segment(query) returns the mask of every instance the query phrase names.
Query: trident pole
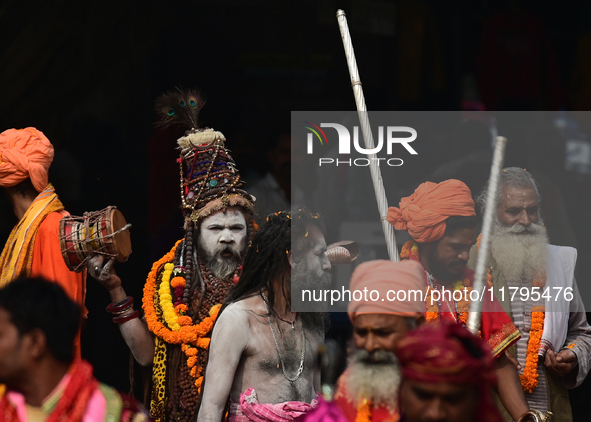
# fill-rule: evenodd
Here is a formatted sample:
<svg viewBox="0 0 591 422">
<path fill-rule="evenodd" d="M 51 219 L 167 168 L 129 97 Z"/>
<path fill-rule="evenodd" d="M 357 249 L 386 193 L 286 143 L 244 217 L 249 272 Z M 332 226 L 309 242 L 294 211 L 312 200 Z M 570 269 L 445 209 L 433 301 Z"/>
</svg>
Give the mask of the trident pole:
<svg viewBox="0 0 591 422">
<path fill-rule="evenodd" d="M 497 201 L 500 177 L 500 173 L 503 167 L 505 150 L 507 141 L 505 137 L 498 136 L 494 151 L 486 199 L 486 207 L 484 213 L 484 218 L 481 239 L 476 262 L 474 281 L 472 288 L 478 292 L 480 300 L 471 300 L 468 321 L 468 328 L 473 334 L 478 335 L 481 318 L 483 299 L 485 292 L 485 283 L 486 267 L 489 257 L 489 252 L 492 241 L 492 234 L 494 223 L 494 215 L 497 211 Z"/>
<path fill-rule="evenodd" d="M 351 80 L 362 132 L 366 149 L 374 149 L 375 146 L 371 129 L 356 61 L 345 13 L 342 9 L 337 10 L 337 19 L 343 43 Z M 390 260 L 396 262 L 400 261 L 395 238 L 394 227 L 386 221 L 386 217 L 388 209 L 388 205 L 378 162 L 376 154 L 366 154 L 370 162 L 369 167 L 377 202 L 380 219 L 386 240 L 387 249 Z"/>
</svg>

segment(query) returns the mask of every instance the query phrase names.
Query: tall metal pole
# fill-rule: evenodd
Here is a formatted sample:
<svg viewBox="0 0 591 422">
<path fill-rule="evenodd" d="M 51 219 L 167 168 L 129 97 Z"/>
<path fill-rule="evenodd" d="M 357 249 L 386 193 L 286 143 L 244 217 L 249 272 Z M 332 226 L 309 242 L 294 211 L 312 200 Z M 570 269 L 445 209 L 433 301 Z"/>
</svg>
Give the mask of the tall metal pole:
<svg viewBox="0 0 591 422">
<path fill-rule="evenodd" d="M 482 308 L 484 294 L 490 294 L 484 290 L 485 288 L 486 265 L 488 261 L 490 246 L 492 242 L 492 235 L 497 207 L 497 203 L 500 175 L 504 161 L 504 156 L 507 140 L 505 137 L 498 136 L 495 146 L 489 179 L 481 238 L 476 263 L 474 280 L 472 288 L 478 292 L 481 300 L 471 300 L 468 321 L 468 329 L 474 334 L 478 335 L 481 318 Z"/>
<path fill-rule="evenodd" d="M 339 9 L 337 12 L 337 19 L 342 38 L 353 90 L 366 149 L 371 149 L 375 148 L 374 142 L 358 70 L 348 26 L 344 10 Z M 384 233 L 389 257 L 391 261 L 398 262 L 399 258 L 395 237 L 394 227 L 386 220 L 388 205 L 378 160 L 372 158 L 377 158 L 376 154 L 367 154 L 370 164 L 369 166 L 382 226 Z"/>
</svg>

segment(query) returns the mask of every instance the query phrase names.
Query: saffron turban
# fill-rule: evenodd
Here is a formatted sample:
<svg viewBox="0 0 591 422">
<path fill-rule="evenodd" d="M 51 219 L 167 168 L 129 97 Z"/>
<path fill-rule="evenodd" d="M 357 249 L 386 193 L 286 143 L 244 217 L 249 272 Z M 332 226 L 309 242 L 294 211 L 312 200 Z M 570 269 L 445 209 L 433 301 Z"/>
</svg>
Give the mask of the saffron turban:
<svg viewBox="0 0 591 422">
<path fill-rule="evenodd" d="M 451 179 L 440 183 L 426 182 L 420 185 L 411 196 L 402 198 L 398 207 L 390 207 L 387 214 L 387 221 L 399 230 L 406 230 L 416 242 L 425 243 L 437 241 L 444 236 L 446 225 L 445 220 L 451 216 L 475 216 L 474 203 L 471 192 L 465 183 L 455 179 Z"/>
<path fill-rule="evenodd" d="M 48 170 L 52 162 L 54 155 L 54 150 L 52 145 L 46 136 L 40 131 L 33 127 L 29 127 L 24 129 L 10 129 L 0 133 L 0 187 L 12 187 L 25 180 L 29 177 L 35 189 L 40 192 L 44 190 L 48 184 Z"/>
<path fill-rule="evenodd" d="M 353 272 L 350 283 L 351 300 L 348 305 L 348 314 L 352 322 L 358 314 L 379 313 L 392 314 L 407 317 L 419 317 L 425 310 L 423 294 L 426 288 L 426 282 L 423 268 L 419 262 L 410 260 L 399 262 L 393 262 L 386 260 L 375 260 L 362 263 Z M 354 300 L 361 295 L 353 293 L 357 291 L 362 292 L 367 289 L 361 296 L 361 300 Z M 370 294 L 373 289 L 379 293 L 378 297 Z"/>
</svg>

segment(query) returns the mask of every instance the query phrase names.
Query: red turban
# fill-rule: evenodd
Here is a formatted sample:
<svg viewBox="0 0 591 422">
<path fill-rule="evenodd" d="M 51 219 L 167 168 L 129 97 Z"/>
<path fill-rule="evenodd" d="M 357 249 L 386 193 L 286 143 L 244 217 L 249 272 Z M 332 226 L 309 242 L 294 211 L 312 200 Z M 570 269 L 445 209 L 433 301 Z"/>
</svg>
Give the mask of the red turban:
<svg viewBox="0 0 591 422">
<path fill-rule="evenodd" d="M 408 334 L 401 342 L 397 353 L 405 378 L 418 382 L 433 383 L 441 382 L 478 384 L 483 383 L 490 385 L 496 383 L 495 362 L 488 344 L 468 331 L 464 326 L 450 321 L 445 320 L 441 322 L 425 324 L 418 329 Z"/>
<path fill-rule="evenodd" d="M 362 263 L 353 272 L 350 284 L 351 300 L 348 306 L 348 313 L 352 322 L 359 313 L 385 313 L 408 317 L 419 317 L 425 310 L 423 296 L 426 286 L 425 276 L 421 264 L 417 261 L 392 262 L 387 260 L 375 260 Z M 354 291 L 363 292 L 365 288 L 368 292 L 363 294 L 361 300 L 355 300 L 356 296 Z M 370 293 L 373 289 L 380 293 L 378 299 L 375 294 L 372 301 Z M 404 299 L 399 293 L 404 292 Z"/>
<path fill-rule="evenodd" d="M 455 179 L 451 179 L 440 183 L 426 182 L 420 185 L 411 196 L 403 198 L 399 203 L 400 208 L 390 207 L 387 214 L 387 219 L 397 230 L 407 230 L 411 236 L 416 242 L 425 243 L 436 241 L 442 238 L 445 232 L 446 226 L 445 220 L 451 216 L 475 216 L 474 203 L 471 192 L 465 183 Z"/>
<path fill-rule="evenodd" d="M 422 383 L 445 383 L 473 385 L 479 389 L 477 410 L 480 422 L 502 422 L 502 418 L 492 398 L 491 389 L 497 382 L 495 370 L 497 366 L 487 343 L 470 332 L 462 325 L 446 320 L 425 324 L 408 334 L 402 340 L 396 353 L 398 357 L 404 380 L 408 380 Z"/>
<path fill-rule="evenodd" d="M 24 129 L 10 129 L 0 133 L 0 187 L 12 187 L 25 180 L 29 177 L 35 189 L 40 192 L 44 190 L 48 184 L 48 170 L 54 157 L 54 150 L 52 145 L 46 136 L 40 131 L 33 127 L 29 127 Z"/>
</svg>

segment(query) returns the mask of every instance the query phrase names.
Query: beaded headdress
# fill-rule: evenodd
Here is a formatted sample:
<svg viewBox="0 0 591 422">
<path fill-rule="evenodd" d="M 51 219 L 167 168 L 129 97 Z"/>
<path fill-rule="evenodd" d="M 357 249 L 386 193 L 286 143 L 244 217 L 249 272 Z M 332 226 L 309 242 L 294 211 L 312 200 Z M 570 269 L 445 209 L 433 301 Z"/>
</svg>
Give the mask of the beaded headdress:
<svg viewBox="0 0 591 422">
<path fill-rule="evenodd" d="M 180 166 L 180 181 L 182 205 L 186 217 L 196 223 L 215 212 L 234 206 L 241 207 L 252 213 L 255 198 L 242 189 L 244 184 L 234 161 L 225 145 L 225 138 L 222 133 L 209 128 L 199 128 L 197 117 L 204 103 L 196 91 L 183 91 L 179 89 L 162 95 L 156 102 L 156 110 L 162 117 L 159 125 L 168 126 L 175 125 L 186 129 L 185 134 L 177 141 L 180 151 L 180 158 L 177 160 Z"/>
</svg>

